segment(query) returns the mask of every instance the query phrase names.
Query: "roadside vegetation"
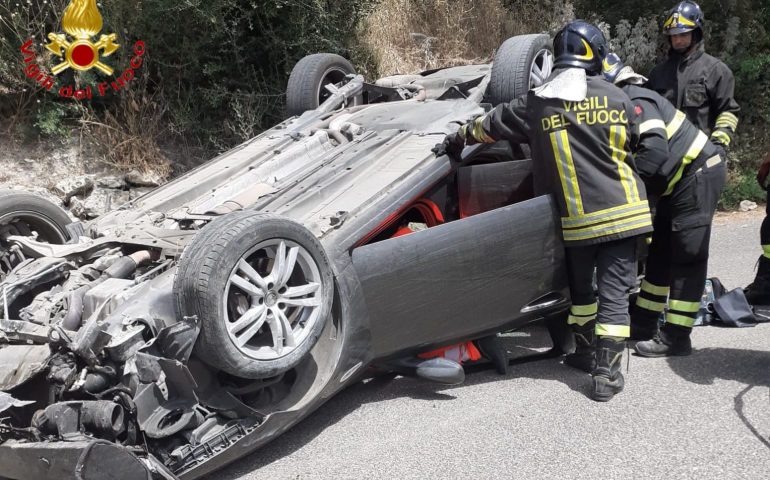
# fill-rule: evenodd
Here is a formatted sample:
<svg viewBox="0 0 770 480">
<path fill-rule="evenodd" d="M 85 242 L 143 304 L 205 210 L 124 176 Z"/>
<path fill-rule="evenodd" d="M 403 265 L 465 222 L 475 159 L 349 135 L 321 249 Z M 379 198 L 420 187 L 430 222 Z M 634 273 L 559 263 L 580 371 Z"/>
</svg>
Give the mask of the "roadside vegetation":
<svg viewBox="0 0 770 480">
<path fill-rule="evenodd" d="M 44 90 L 24 75 L 20 46 L 32 37 L 38 65 L 48 72 L 57 60 L 44 49 L 48 32 L 61 32 L 61 16 L 70 0 L 16 1 L 0 2 L 0 143 L 20 145 L 42 141 L 75 144 L 116 169 L 150 171 L 167 177 L 196 164 L 256 134 L 284 117 L 284 88 L 293 64 L 307 53 L 325 51 L 348 56 L 367 78 L 393 73 L 411 73 L 440 66 L 488 61 L 504 39 L 521 33 L 553 32 L 568 19 L 582 17 L 599 23 L 612 40 L 613 48 L 640 72 L 646 72 L 667 50 L 658 25 L 674 1 L 618 2 L 607 0 L 480 0 L 474 3 L 458 0 L 351 0 L 345 3 L 319 0 L 113 0 L 99 5 L 105 22 L 101 33 L 117 33 L 121 48 L 107 60 L 113 65 L 127 66 L 137 39 L 147 44 L 143 65 L 125 89 L 81 103 Z M 736 74 L 736 95 L 742 107 L 739 141 L 731 153 L 730 181 L 722 205 L 730 209 L 743 199 L 764 201 L 764 196 L 753 180 L 757 165 L 770 146 L 770 6 L 764 0 L 701 0 L 707 21 L 707 50 L 727 63 Z M 59 85 L 94 85 L 102 81 L 98 73 L 75 74 L 69 71 L 59 75 Z"/>
</svg>

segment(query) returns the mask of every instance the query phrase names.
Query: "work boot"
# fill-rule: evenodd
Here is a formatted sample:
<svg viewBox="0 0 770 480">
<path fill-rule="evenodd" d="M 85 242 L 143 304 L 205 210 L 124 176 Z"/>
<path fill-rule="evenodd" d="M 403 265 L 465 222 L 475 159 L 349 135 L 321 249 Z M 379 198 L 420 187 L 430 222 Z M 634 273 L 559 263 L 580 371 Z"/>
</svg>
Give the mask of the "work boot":
<svg viewBox="0 0 770 480">
<path fill-rule="evenodd" d="M 624 378 L 620 370 L 623 351 L 625 347 L 625 340 L 612 337 L 601 336 L 597 338 L 596 346 L 595 359 L 596 365 L 592 372 L 593 389 L 591 393 L 591 398 L 597 401 L 604 402 L 611 400 L 615 395 L 623 390 L 624 386 Z"/>
<path fill-rule="evenodd" d="M 633 314 L 632 313 L 630 327 L 630 335 L 629 340 L 636 341 L 643 341 L 650 340 L 655 337 L 659 329 L 659 315 L 653 318 L 651 318 L 645 315 Z"/>
<path fill-rule="evenodd" d="M 685 356 L 690 355 L 692 351 L 690 336 L 691 329 L 677 325 L 665 324 L 659 331 L 657 335 L 651 340 L 637 343 L 634 348 L 639 355 L 646 357 Z"/>
<path fill-rule="evenodd" d="M 498 374 L 504 375 L 508 373 L 509 365 L 509 360 L 506 348 L 504 346 L 500 336 L 496 334 L 479 339 L 474 342 L 476 346 L 482 355 L 484 357 L 493 363 Z"/>
<path fill-rule="evenodd" d="M 770 259 L 762 255 L 759 259 L 757 272 L 754 281 L 744 289 L 745 296 L 749 304 L 754 305 L 770 305 Z"/>
<path fill-rule="evenodd" d="M 570 326 L 575 338 L 575 352 L 565 356 L 564 364 L 589 373 L 593 371 L 595 364 L 595 321 L 590 321 L 583 325 L 571 324 Z"/>
</svg>

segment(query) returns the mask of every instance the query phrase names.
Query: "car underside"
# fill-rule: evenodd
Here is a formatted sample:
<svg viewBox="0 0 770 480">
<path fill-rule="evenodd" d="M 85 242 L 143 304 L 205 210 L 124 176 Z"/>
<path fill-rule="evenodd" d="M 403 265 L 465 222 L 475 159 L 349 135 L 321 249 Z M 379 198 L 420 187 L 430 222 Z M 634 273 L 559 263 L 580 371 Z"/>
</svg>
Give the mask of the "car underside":
<svg viewBox="0 0 770 480">
<path fill-rule="evenodd" d="M 527 148 L 505 143 L 467 148 L 460 163 L 430 151 L 452 129 L 504 99 L 545 79 L 551 68 L 546 36 L 512 37 L 500 51 L 527 54 L 525 68 L 498 63 L 451 68 L 410 76 L 392 76 L 367 84 L 334 56 L 313 56 L 297 65 L 297 79 L 313 78 L 310 87 L 290 78 L 288 94 L 291 118 L 176 180 L 89 223 L 72 223 L 55 207 L 28 195 L 0 191 L 0 472 L 7 477 L 21 479 L 72 478 L 198 478 L 260 447 L 291 427 L 347 385 L 375 372 L 393 371 L 451 383 L 462 379 L 462 367 L 444 359 L 415 360 L 417 354 L 561 315 L 569 304 L 562 247 L 552 199 L 533 190 L 533 162 L 526 158 Z M 524 84 L 505 87 L 501 78 L 524 77 Z M 559 352 L 563 338 L 554 332 Z"/>
</svg>

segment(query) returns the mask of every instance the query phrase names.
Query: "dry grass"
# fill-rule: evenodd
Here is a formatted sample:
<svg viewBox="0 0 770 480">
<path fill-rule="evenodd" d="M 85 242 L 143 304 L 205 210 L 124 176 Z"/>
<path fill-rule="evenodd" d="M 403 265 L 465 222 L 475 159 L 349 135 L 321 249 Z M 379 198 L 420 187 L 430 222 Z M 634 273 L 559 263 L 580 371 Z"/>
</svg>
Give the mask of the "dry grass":
<svg viewBox="0 0 770 480">
<path fill-rule="evenodd" d="M 153 174 L 164 180 L 172 174 L 172 163 L 159 146 L 159 143 L 169 131 L 166 125 L 164 103 L 144 94 L 128 91 L 125 98 L 118 104 L 119 108 L 102 112 L 98 118 L 89 108 L 81 121 L 81 134 L 84 144 L 96 149 L 101 153 L 102 162 L 120 171 L 126 172 L 136 170 L 148 174 Z"/>
<path fill-rule="evenodd" d="M 566 17 L 573 14 L 570 2 L 556 2 L 527 0 L 508 2 L 507 8 L 502 0 L 481 0 L 474 2 L 459 0 L 383 0 L 361 25 L 358 37 L 361 44 L 371 55 L 379 74 L 414 73 L 443 66 L 467 64 L 491 59 L 498 46 L 507 38 L 515 35 L 550 31 Z"/>
</svg>

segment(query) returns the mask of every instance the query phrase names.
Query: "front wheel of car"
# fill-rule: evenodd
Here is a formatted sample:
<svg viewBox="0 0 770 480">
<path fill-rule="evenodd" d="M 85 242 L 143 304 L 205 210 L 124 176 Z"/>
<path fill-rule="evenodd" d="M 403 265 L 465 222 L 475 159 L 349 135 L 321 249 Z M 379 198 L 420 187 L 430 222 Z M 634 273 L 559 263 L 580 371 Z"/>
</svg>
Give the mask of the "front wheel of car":
<svg viewBox="0 0 770 480">
<path fill-rule="evenodd" d="M 303 226 L 284 217 L 254 212 L 238 212 L 214 221 L 192 240 L 180 260 L 174 288 L 179 317 L 196 315 L 201 323 L 201 331 L 196 348 L 196 356 L 211 365 L 235 376 L 254 379 L 271 377 L 285 372 L 298 365 L 315 345 L 330 315 L 333 296 L 333 275 L 328 259 L 319 241 Z"/>
</svg>

